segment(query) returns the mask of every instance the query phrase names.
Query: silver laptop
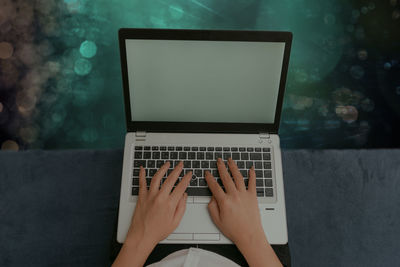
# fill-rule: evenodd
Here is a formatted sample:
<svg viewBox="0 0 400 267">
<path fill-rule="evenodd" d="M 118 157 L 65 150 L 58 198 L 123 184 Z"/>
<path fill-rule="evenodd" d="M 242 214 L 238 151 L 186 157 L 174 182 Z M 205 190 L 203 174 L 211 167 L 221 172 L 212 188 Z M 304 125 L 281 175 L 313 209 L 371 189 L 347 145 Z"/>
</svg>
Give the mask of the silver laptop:
<svg viewBox="0 0 400 267">
<path fill-rule="evenodd" d="M 184 170 L 181 177 L 188 171 L 193 171 L 193 176 L 187 191 L 189 195 L 185 214 L 178 228 L 161 243 L 213 243 L 220 244 L 231 243 L 212 222 L 207 209 L 211 193 L 204 178 L 204 170 L 210 170 L 222 186 L 216 167 L 216 159 L 220 157 L 226 161 L 229 157 L 235 160 L 246 182 L 249 167 L 255 165 L 258 201 L 264 230 L 270 244 L 286 244 L 288 240 L 280 145 L 278 132 L 292 38 L 291 32 L 149 29 L 120 29 L 119 37 L 127 128 L 125 141 L 117 239 L 121 244 L 125 240 L 137 199 L 139 166 L 146 166 L 148 184 L 156 171 L 166 160 L 172 163 L 167 175 L 180 160 L 184 161 Z"/>
</svg>

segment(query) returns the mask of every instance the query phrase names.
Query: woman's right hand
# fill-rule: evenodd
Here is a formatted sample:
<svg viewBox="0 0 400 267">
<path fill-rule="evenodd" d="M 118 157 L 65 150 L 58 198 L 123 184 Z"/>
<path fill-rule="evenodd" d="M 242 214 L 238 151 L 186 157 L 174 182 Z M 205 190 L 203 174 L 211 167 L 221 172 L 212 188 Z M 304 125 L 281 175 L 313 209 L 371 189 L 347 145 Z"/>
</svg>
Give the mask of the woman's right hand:
<svg viewBox="0 0 400 267">
<path fill-rule="evenodd" d="M 205 178 L 213 195 L 208 205 L 208 207 L 212 220 L 225 236 L 234 242 L 242 253 L 250 266 L 282 266 L 279 260 L 267 240 L 262 226 L 256 192 L 256 179 L 254 167 L 249 170 L 248 190 L 246 188 L 243 177 L 240 172 L 235 162 L 231 159 L 228 160 L 228 166 L 233 176 L 234 182 L 229 174 L 223 161 L 219 158 L 217 161 L 218 170 L 226 192 L 223 191 L 210 172 L 206 172 Z"/>
</svg>

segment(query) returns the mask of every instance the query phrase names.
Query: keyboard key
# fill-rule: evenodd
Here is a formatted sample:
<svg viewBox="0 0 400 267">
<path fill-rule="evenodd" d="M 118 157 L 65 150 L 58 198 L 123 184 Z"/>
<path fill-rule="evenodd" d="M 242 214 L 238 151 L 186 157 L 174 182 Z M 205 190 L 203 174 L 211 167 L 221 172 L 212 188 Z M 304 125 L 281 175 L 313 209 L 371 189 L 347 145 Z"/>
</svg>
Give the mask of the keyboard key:
<svg viewBox="0 0 400 267">
<path fill-rule="evenodd" d="M 240 160 L 240 153 L 232 153 L 232 159 L 235 160 Z"/>
<path fill-rule="evenodd" d="M 139 167 L 141 166 L 146 167 L 146 161 L 144 160 L 134 160 L 134 167 L 140 168 Z"/>
<path fill-rule="evenodd" d="M 250 160 L 261 160 L 262 158 L 262 157 L 261 153 L 250 153 Z"/>
<path fill-rule="evenodd" d="M 157 170 L 158 169 L 150 169 L 149 172 L 149 176 L 152 177 L 156 174 Z"/>
<path fill-rule="evenodd" d="M 244 161 L 237 161 L 236 163 L 239 169 L 244 169 L 245 168 L 245 164 Z"/>
<path fill-rule="evenodd" d="M 198 185 L 201 186 L 207 186 L 207 183 L 205 179 L 204 178 L 200 178 L 199 180 L 198 178 Z"/>
<path fill-rule="evenodd" d="M 147 167 L 150 168 L 155 168 L 155 160 L 148 160 L 147 163 Z"/>
<path fill-rule="evenodd" d="M 261 148 L 260 147 L 256 147 L 255 150 L 255 152 L 261 152 Z"/>
<path fill-rule="evenodd" d="M 229 153 L 225 152 L 223 154 L 223 158 L 224 160 L 228 160 L 231 156 L 231 155 L 230 151 Z"/>
<path fill-rule="evenodd" d="M 234 152 L 238 151 L 238 147 L 231 147 L 231 151 Z"/>
<path fill-rule="evenodd" d="M 246 161 L 246 169 L 250 169 L 253 165 L 253 161 Z"/>
<path fill-rule="evenodd" d="M 240 170 L 240 174 L 241 173 L 243 177 L 247 177 L 248 175 L 248 171 L 246 170 Z"/>
<path fill-rule="evenodd" d="M 241 160 L 248 160 L 249 158 L 249 153 L 241 153 Z"/>
<path fill-rule="evenodd" d="M 264 170 L 264 178 L 272 178 L 272 171 L 270 170 Z"/>
<path fill-rule="evenodd" d="M 214 147 L 207 147 L 207 151 L 214 151 Z"/>
<path fill-rule="evenodd" d="M 264 195 L 264 189 L 262 188 L 256 188 L 257 196 L 258 197 L 263 197 Z"/>
<path fill-rule="evenodd" d="M 223 147 L 223 151 L 230 151 L 230 147 Z"/>
<path fill-rule="evenodd" d="M 271 162 L 264 162 L 263 165 L 264 165 L 264 169 L 271 169 Z"/>
<path fill-rule="evenodd" d="M 217 164 L 216 160 L 212 160 L 211 162 L 210 160 L 210 168 L 217 168 Z"/>
<path fill-rule="evenodd" d="M 222 147 L 217 147 L 216 146 L 215 151 L 222 151 Z"/>
<path fill-rule="evenodd" d="M 169 152 L 161 152 L 161 158 L 164 159 L 169 159 Z"/>
<path fill-rule="evenodd" d="M 140 169 L 139 168 L 135 168 L 134 170 L 133 168 L 133 172 L 132 176 L 137 177 L 139 176 Z"/>
<path fill-rule="evenodd" d="M 185 160 L 184 163 L 184 168 L 192 168 L 192 166 L 191 161 Z"/>
<path fill-rule="evenodd" d="M 176 149 L 172 146 L 168 146 L 168 151 L 174 151 Z"/>
<path fill-rule="evenodd" d="M 201 168 L 209 168 L 209 161 L 201 161 Z"/>
<path fill-rule="evenodd" d="M 143 157 L 143 159 L 151 159 L 151 152 L 144 152 Z"/>
<path fill-rule="evenodd" d="M 255 161 L 254 165 L 255 167 L 255 169 L 262 169 L 263 165 L 261 161 Z"/>
<path fill-rule="evenodd" d="M 154 159 L 160 159 L 160 152 L 153 152 L 152 157 Z"/>
<path fill-rule="evenodd" d="M 133 186 L 136 186 L 134 185 L 138 186 L 139 184 L 139 178 L 133 178 L 132 183 Z"/>
<path fill-rule="evenodd" d="M 270 148 L 265 148 L 265 147 L 261 150 L 264 152 L 270 152 Z"/>
<path fill-rule="evenodd" d="M 263 160 L 269 160 L 267 161 L 271 160 L 271 154 L 269 153 L 265 153 L 261 154 L 263 155 Z"/>
<path fill-rule="evenodd" d="M 178 152 L 170 152 L 170 159 L 178 159 Z"/>
<path fill-rule="evenodd" d="M 144 148 L 141 146 L 135 146 L 135 150 L 142 150 Z"/>
<path fill-rule="evenodd" d="M 139 187 L 132 187 L 132 195 L 135 196 L 139 195 Z"/>
<path fill-rule="evenodd" d="M 206 151 L 206 147 L 201 147 L 200 146 L 199 151 Z"/>
<path fill-rule="evenodd" d="M 265 196 L 268 197 L 273 197 L 273 188 L 265 188 Z"/>
<path fill-rule="evenodd" d="M 244 147 L 239 147 L 239 151 L 241 152 L 245 152 L 246 150 L 246 148 Z"/>
<path fill-rule="evenodd" d="M 182 147 L 175 147 L 175 150 L 178 151 L 182 151 Z"/>
<path fill-rule="evenodd" d="M 215 159 L 221 158 L 222 160 L 222 152 L 215 152 Z"/>
<path fill-rule="evenodd" d="M 213 170 L 212 171 L 212 175 L 215 177 L 219 177 L 219 171 L 215 169 Z"/>
<path fill-rule="evenodd" d="M 179 159 L 184 160 L 182 159 L 187 159 L 187 152 L 179 152 Z"/>
<path fill-rule="evenodd" d="M 181 162 L 178 160 L 174 160 L 173 163 L 173 167 L 175 167 Z"/>
<path fill-rule="evenodd" d="M 190 186 L 198 186 L 198 181 L 196 177 L 197 176 L 193 176 L 196 178 L 191 177 L 193 178 L 190 180 Z"/>
<path fill-rule="evenodd" d="M 205 158 L 203 157 L 205 156 L 203 152 L 198 152 L 196 153 L 197 159 L 201 160 Z"/>
<path fill-rule="evenodd" d="M 263 171 L 261 170 L 255 170 L 256 177 L 259 178 L 263 178 Z"/>
<path fill-rule="evenodd" d="M 192 168 L 200 168 L 200 161 L 192 161 Z"/>
<path fill-rule="evenodd" d="M 134 154 L 134 158 L 137 159 L 142 159 L 142 157 L 143 153 L 141 152 L 135 152 Z"/>
<path fill-rule="evenodd" d="M 207 152 L 206 155 L 206 159 L 208 160 L 212 160 L 214 156 L 213 154 L 215 153 L 212 152 Z"/>
<path fill-rule="evenodd" d="M 188 152 L 188 159 L 196 159 L 196 153 L 194 152 Z"/>
<path fill-rule="evenodd" d="M 167 147 L 165 146 L 160 146 L 160 151 L 166 151 L 167 149 Z"/>
<path fill-rule="evenodd" d="M 157 160 L 156 162 L 156 166 L 157 168 L 161 168 L 164 163 L 164 161 L 162 160 Z"/>
<path fill-rule="evenodd" d="M 190 151 L 190 147 L 186 146 L 184 147 L 184 151 Z"/>
<path fill-rule="evenodd" d="M 272 181 L 272 179 L 264 179 L 265 188 L 266 187 L 272 187 L 273 186 Z"/>
<path fill-rule="evenodd" d="M 188 187 L 186 191 L 189 196 L 211 196 L 212 194 L 208 187 Z"/>
<path fill-rule="evenodd" d="M 263 187 L 263 179 L 256 179 L 256 187 Z"/>
<path fill-rule="evenodd" d="M 194 151 L 198 151 L 198 147 L 191 147 L 191 150 Z"/>
<path fill-rule="evenodd" d="M 152 149 L 154 151 L 158 151 L 159 149 L 159 147 L 157 146 L 152 146 L 151 150 Z"/>
<path fill-rule="evenodd" d="M 247 152 L 253 152 L 254 150 L 255 149 L 251 147 L 247 147 L 246 151 L 247 149 Z"/>
<path fill-rule="evenodd" d="M 200 169 L 195 169 L 194 174 L 197 175 L 195 176 L 199 178 L 200 177 L 205 177 L 203 175 L 203 171 Z"/>
<path fill-rule="evenodd" d="M 144 146 L 144 150 L 150 150 L 150 146 Z"/>
</svg>

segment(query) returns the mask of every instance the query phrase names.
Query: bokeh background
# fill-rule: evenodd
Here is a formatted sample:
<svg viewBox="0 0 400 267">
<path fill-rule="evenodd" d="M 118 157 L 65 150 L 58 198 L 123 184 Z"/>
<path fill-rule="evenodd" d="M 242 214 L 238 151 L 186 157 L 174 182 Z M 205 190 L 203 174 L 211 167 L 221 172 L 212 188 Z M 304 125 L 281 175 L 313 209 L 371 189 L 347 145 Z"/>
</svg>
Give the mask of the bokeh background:
<svg viewBox="0 0 400 267">
<path fill-rule="evenodd" d="M 50 149 L 91 148 L 102 149 L 123 147 L 125 126 L 117 32 L 122 27 L 209 29 L 243 29 L 292 31 L 294 35 L 292 51 L 280 131 L 282 148 L 359 148 L 400 147 L 400 4 L 398 0 L 217 0 L 25 0 L 0 0 L 0 144 L 2 149 Z"/>
</svg>

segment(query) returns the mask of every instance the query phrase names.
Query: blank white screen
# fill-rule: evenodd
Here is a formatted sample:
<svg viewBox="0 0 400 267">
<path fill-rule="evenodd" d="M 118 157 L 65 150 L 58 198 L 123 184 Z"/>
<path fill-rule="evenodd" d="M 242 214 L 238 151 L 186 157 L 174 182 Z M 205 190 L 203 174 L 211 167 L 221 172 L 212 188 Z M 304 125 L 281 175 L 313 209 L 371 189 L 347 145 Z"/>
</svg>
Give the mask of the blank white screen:
<svg viewBox="0 0 400 267">
<path fill-rule="evenodd" d="M 284 53 L 285 43 L 271 42 L 204 41 L 160 40 L 126 40 L 127 63 L 132 117 L 134 121 L 206 122 L 259 123 L 273 123 L 275 114 Z"/>
</svg>

